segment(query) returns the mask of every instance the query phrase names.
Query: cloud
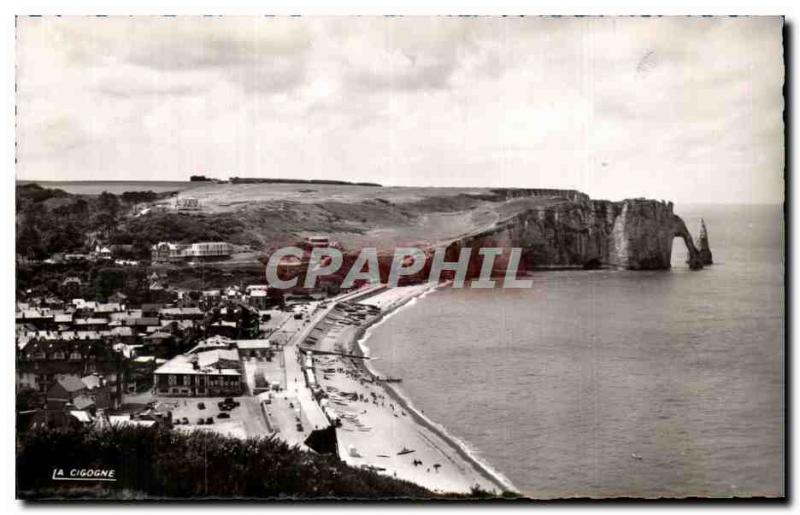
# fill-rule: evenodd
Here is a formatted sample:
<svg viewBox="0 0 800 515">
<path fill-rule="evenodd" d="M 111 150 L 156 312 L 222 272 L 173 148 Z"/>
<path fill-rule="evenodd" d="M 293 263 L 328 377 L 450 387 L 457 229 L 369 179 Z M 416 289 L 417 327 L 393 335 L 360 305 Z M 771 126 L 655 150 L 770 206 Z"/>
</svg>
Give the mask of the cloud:
<svg viewBox="0 0 800 515">
<path fill-rule="evenodd" d="M 680 201 L 736 200 L 742 191 L 762 201 L 782 199 L 783 126 L 781 18 L 633 18 L 421 17 L 272 18 L 262 17 L 22 17 L 18 19 L 17 62 L 18 177 L 27 178 L 82 178 L 119 176 L 181 180 L 195 170 L 220 177 L 253 175 L 364 180 L 394 184 L 575 187 L 601 197 L 652 196 Z M 718 180 L 731 188 L 695 188 L 700 169 L 703 184 Z"/>
<path fill-rule="evenodd" d="M 480 25 L 467 18 L 459 20 L 444 17 L 418 18 L 385 17 L 381 19 L 363 19 L 356 21 L 341 42 L 345 79 L 349 86 L 365 91 L 384 90 L 410 91 L 443 89 L 449 87 L 450 79 L 476 47 Z"/>
<path fill-rule="evenodd" d="M 66 59 L 71 65 L 95 69 L 117 69 L 121 66 L 132 65 L 139 68 L 137 82 L 138 86 L 152 74 L 163 77 L 164 73 L 175 74 L 201 72 L 215 73 L 218 80 L 228 80 L 249 90 L 282 91 L 301 84 L 305 76 L 306 60 L 304 56 L 310 45 L 310 37 L 304 25 L 290 18 L 258 19 L 231 17 L 162 17 L 127 18 L 47 18 L 31 23 L 25 17 L 20 31 L 33 30 L 53 32 L 53 37 L 63 48 Z M 165 93 L 187 92 L 188 87 L 166 85 Z M 29 28 L 34 24 L 43 25 L 35 29 Z M 107 88 L 117 92 L 116 88 Z"/>
</svg>

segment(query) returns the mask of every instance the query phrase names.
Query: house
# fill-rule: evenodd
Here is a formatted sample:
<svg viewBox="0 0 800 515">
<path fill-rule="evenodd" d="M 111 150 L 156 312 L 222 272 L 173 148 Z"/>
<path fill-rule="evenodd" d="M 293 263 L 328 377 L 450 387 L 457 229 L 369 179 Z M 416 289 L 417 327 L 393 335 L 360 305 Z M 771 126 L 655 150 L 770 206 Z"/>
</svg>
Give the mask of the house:
<svg viewBox="0 0 800 515">
<path fill-rule="evenodd" d="M 206 333 L 209 336 L 221 336 L 233 339 L 237 336 L 238 330 L 236 322 L 221 320 L 207 326 Z"/>
<path fill-rule="evenodd" d="M 78 376 L 67 374 L 60 374 L 55 377 L 54 382 L 51 387 L 47 390 L 46 396 L 47 400 L 47 407 L 50 409 L 63 409 L 69 402 L 79 409 L 83 409 L 91 405 L 86 396 L 83 395 L 87 392 L 87 386 Z"/>
<path fill-rule="evenodd" d="M 221 349 L 231 349 L 235 347 L 235 340 L 222 336 L 213 336 L 199 342 L 186 354 L 192 354 L 208 350 Z"/>
<path fill-rule="evenodd" d="M 100 331 L 105 329 L 108 327 L 109 321 L 107 318 L 91 317 L 89 318 L 75 318 L 73 321 L 73 325 L 77 330 L 90 331 Z"/>
<path fill-rule="evenodd" d="M 92 257 L 96 259 L 104 260 L 108 260 L 112 259 L 112 252 L 110 248 L 106 246 L 101 246 L 98 242 L 94 247 L 91 253 Z"/>
<path fill-rule="evenodd" d="M 158 317 L 159 313 L 163 306 L 161 304 L 153 303 L 146 303 L 141 305 L 141 317 Z"/>
<path fill-rule="evenodd" d="M 140 318 L 129 318 L 124 321 L 126 326 L 132 327 L 140 331 L 145 331 L 149 327 L 160 327 L 160 320 L 156 317 L 142 317 Z"/>
<path fill-rule="evenodd" d="M 322 236 L 315 235 L 306 237 L 305 242 L 308 245 L 313 248 L 322 248 L 330 246 L 329 238 Z"/>
<path fill-rule="evenodd" d="M 174 209 L 181 211 L 196 211 L 200 210 L 200 203 L 198 198 L 192 197 L 176 197 L 174 200 Z"/>
<path fill-rule="evenodd" d="M 122 307 L 119 303 L 113 302 L 106 303 L 100 303 L 96 305 L 94 312 L 96 314 L 108 314 L 123 311 Z"/>
<path fill-rule="evenodd" d="M 73 313 L 58 313 L 54 314 L 54 321 L 56 325 L 63 326 L 71 326 L 73 322 Z"/>
<path fill-rule="evenodd" d="M 146 353 L 162 357 L 167 357 L 171 354 L 174 354 L 174 351 L 170 352 L 172 345 L 175 341 L 173 335 L 167 332 L 157 330 L 142 338 L 142 351 Z"/>
<path fill-rule="evenodd" d="M 197 307 L 167 307 L 159 310 L 159 313 L 162 319 L 167 320 L 199 320 L 204 317 L 204 313 Z"/>
<path fill-rule="evenodd" d="M 168 242 L 160 242 L 152 246 L 151 251 L 151 260 L 155 263 L 162 263 L 177 262 L 183 259 L 182 253 L 184 245 Z"/>
<path fill-rule="evenodd" d="M 265 309 L 270 303 L 270 299 L 268 293 L 266 289 L 252 290 L 247 298 L 248 305 L 257 309 Z"/>
<path fill-rule="evenodd" d="M 212 301 L 221 297 L 221 293 L 220 290 L 204 290 L 206 291 L 202 291 L 202 295 L 203 299 L 208 301 Z"/>
<path fill-rule="evenodd" d="M 49 409 L 39 409 L 18 413 L 17 422 L 17 426 L 18 430 L 23 431 L 39 428 L 66 428 L 68 427 L 77 428 L 88 425 L 85 420 L 89 419 L 88 414 L 74 410 L 57 409 L 53 410 Z"/>
<path fill-rule="evenodd" d="M 86 409 L 86 407 L 91 407 L 91 409 L 115 409 L 119 407 L 118 399 L 112 386 L 108 384 L 104 376 L 94 373 L 81 378 L 82 381 L 86 387 L 86 391 L 73 402 L 76 408 L 81 409 Z M 83 401 L 85 407 L 80 406 L 81 401 L 80 397 L 87 397 L 89 402 Z"/>
<path fill-rule="evenodd" d="M 94 313 L 97 308 L 98 303 L 95 301 L 86 301 L 80 298 L 72 299 L 72 301 L 75 311 L 85 315 L 89 315 Z"/>
<path fill-rule="evenodd" d="M 143 392 L 149 390 L 153 387 L 153 371 L 160 365 L 166 363 L 167 360 L 157 358 L 154 356 L 136 356 L 129 362 L 126 377 L 125 391 L 129 393 Z M 135 353 L 138 349 L 131 349 L 129 352 Z"/>
<path fill-rule="evenodd" d="M 241 368 L 237 350 L 211 350 L 201 352 L 197 354 L 184 354 L 176 356 L 155 370 L 153 374 L 153 386 L 157 393 L 164 395 L 189 396 L 229 396 L 241 395 L 243 390 Z"/>
<path fill-rule="evenodd" d="M 51 329 L 55 327 L 54 314 L 49 309 L 43 308 L 45 309 L 25 309 L 16 313 L 15 316 L 15 322 L 18 324 L 28 324 L 39 329 Z"/>
<path fill-rule="evenodd" d="M 256 340 L 236 340 L 235 344 L 240 356 L 242 359 L 257 358 L 262 358 L 271 359 L 272 354 L 270 341 L 265 339 L 258 339 Z"/>
<path fill-rule="evenodd" d="M 18 385 L 32 388 L 42 392 L 48 392 L 57 382 L 59 377 L 70 376 L 79 379 L 95 372 L 101 374 L 110 382 L 116 382 L 121 357 L 95 333 L 82 334 L 73 332 L 63 332 L 45 337 L 39 336 L 29 341 L 17 354 L 16 379 Z M 63 393 L 57 389 L 55 393 Z"/>
<path fill-rule="evenodd" d="M 126 326 L 118 326 L 112 328 L 108 331 L 110 339 L 115 342 L 119 342 L 127 344 L 131 344 L 134 343 L 135 335 L 132 327 Z"/>
<path fill-rule="evenodd" d="M 88 410 L 117 408 L 118 404 L 112 387 L 106 383 L 105 377 L 98 374 L 90 374 L 82 378 L 72 374 L 57 374 L 46 395 L 48 409 L 65 409 L 70 405 L 78 410 Z"/>
</svg>

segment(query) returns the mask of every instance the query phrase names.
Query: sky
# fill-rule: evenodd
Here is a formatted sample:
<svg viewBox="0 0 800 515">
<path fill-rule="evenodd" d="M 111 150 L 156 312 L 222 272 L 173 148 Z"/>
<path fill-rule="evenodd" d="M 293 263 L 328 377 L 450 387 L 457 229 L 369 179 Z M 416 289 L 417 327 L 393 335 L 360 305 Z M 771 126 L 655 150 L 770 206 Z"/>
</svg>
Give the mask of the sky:
<svg viewBox="0 0 800 515">
<path fill-rule="evenodd" d="M 685 203 L 778 203 L 784 201 L 783 62 L 782 18 L 368 17 L 18 17 L 17 22 L 17 180 L 187 180 L 189 175 L 323 179 L 377 182 L 386 185 L 574 188 L 603 199 L 646 197 Z"/>
</svg>

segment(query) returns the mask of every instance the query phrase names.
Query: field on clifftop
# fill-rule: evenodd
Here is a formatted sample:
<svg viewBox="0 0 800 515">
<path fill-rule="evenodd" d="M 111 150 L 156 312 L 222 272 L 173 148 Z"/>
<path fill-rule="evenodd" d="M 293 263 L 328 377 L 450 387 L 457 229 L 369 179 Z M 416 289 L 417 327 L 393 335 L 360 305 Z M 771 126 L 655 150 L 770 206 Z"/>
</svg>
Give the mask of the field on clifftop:
<svg viewBox="0 0 800 515">
<path fill-rule="evenodd" d="M 424 247 L 444 243 L 484 230 L 527 209 L 569 202 L 559 195 L 530 196 L 527 190 L 472 188 L 431 188 L 375 187 L 350 185 L 261 183 L 247 184 L 130 182 L 115 183 L 106 182 L 46 183 L 39 184 L 21 183 L 17 184 L 17 223 L 23 237 L 18 239 L 18 252 L 26 257 L 46 259 L 56 252 L 88 251 L 88 243 L 98 238 L 106 244 L 133 246 L 131 258 L 148 259 L 150 246 L 161 241 L 188 243 L 200 241 L 228 241 L 236 249 L 229 264 L 255 263 L 278 247 L 295 244 L 309 235 L 324 235 L 340 243 L 346 251 L 370 246 L 387 251 L 399 246 Z M 200 211 L 178 212 L 172 208 L 176 197 L 194 197 L 200 201 Z M 71 234 L 64 242 L 61 234 Z"/>
<path fill-rule="evenodd" d="M 405 245 L 428 245 L 487 228 L 503 218 L 528 207 L 552 204 L 564 199 L 530 197 L 507 200 L 504 193 L 483 188 L 431 188 L 375 187 L 304 184 L 208 184 L 180 192 L 177 196 L 198 198 L 202 207 L 202 213 L 190 215 L 214 219 L 232 216 L 242 225 L 232 239 L 267 250 L 313 234 L 323 234 L 338 241 L 346 248 L 369 246 L 388 248 Z"/>
</svg>

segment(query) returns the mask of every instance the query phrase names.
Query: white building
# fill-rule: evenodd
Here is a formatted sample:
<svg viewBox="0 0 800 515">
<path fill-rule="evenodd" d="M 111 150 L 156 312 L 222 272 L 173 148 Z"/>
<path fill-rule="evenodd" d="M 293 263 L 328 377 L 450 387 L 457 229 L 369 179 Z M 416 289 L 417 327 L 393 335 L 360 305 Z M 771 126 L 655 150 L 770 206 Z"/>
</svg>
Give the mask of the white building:
<svg viewBox="0 0 800 515">
<path fill-rule="evenodd" d="M 160 242 L 152 247 L 151 254 L 152 261 L 157 262 L 176 262 L 185 260 L 211 258 L 225 258 L 230 256 L 232 252 L 232 246 L 226 242 L 201 242 L 189 244 L 180 244 L 168 242 Z"/>
<path fill-rule="evenodd" d="M 326 247 L 330 246 L 329 238 L 322 236 L 308 236 L 306 239 L 306 243 L 315 248 L 322 247 Z"/>
<path fill-rule="evenodd" d="M 194 197 L 176 197 L 174 200 L 174 208 L 179 211 L 195 211 L 200 210 L 200 203 L 198 199 Z"/>
<path fill-rule="evenodd" d="M 226 242 L 201 242 L 199 243 L 192 243 L 188 248 L 184 249 L 184 257 L 190 258 L 217 257 L 226 257 L 231 255 L 231 245 Z"/>
</svg>

